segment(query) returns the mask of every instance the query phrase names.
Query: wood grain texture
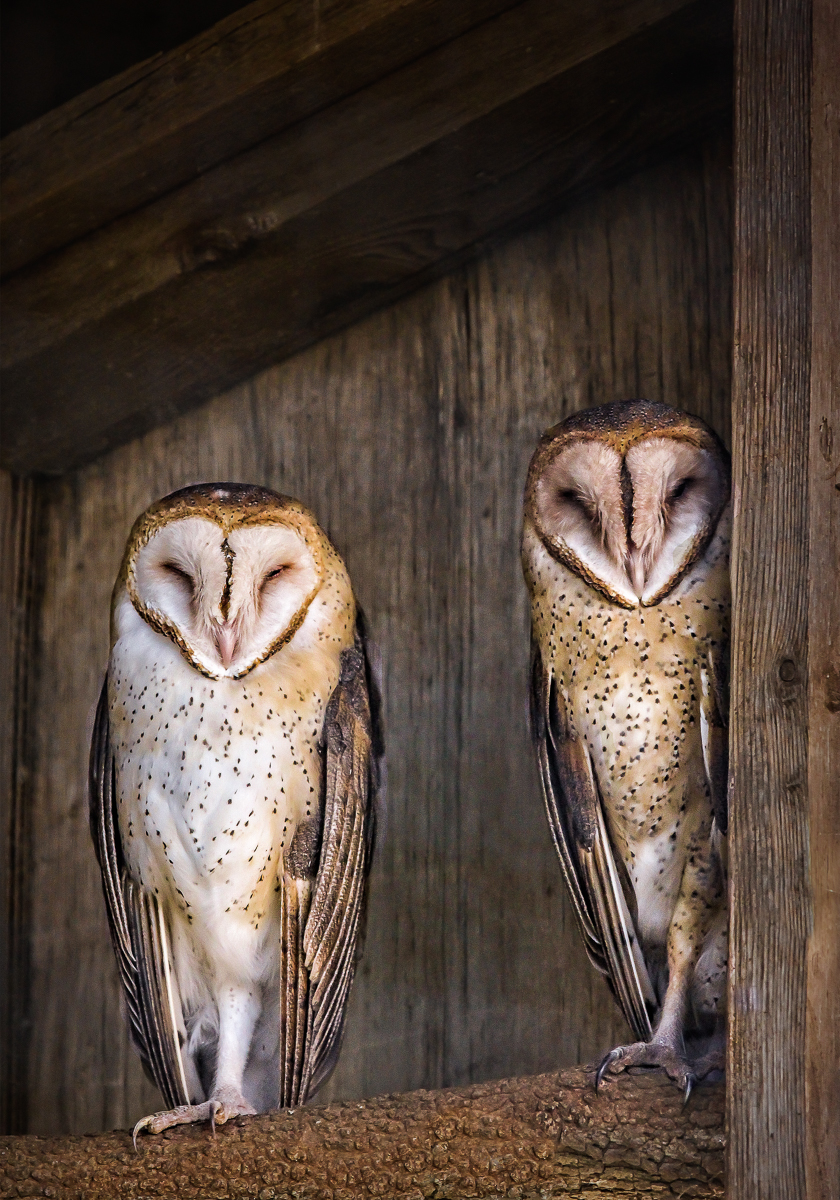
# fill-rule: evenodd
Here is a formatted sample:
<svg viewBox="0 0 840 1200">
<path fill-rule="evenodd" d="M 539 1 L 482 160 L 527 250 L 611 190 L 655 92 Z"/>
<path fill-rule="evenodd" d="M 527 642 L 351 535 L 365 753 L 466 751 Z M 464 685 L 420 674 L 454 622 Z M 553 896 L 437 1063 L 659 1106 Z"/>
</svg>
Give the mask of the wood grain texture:
<svg viewBox="0 0 840 1200">
<path fill-rule="evenodd" d="M 380 1097 L 362 1103 L 336 1104 L 236 1120 L 220 1128 L 214 1141 L 206 1127 L 175 1129 L 157 1138 L 144 1138 L 136 1155 L 128 1133 L 107 1133 L 94 1138 L 12 1138 L 0 1140 L 0 1187 L 5 1195 L 46 1195 L 64 1200 L 109 1200 L 116 1195 L 152 1195 L 180 1200 L 207 1200 L 208 1196 L 278 1198 L 317 1197 L 356 1200 L 377 1196 L 438 1200 L 448 1197 L 553 1197 L 609 1195 L 614 1200 L 684 1196 L 723 1197 L 723 1085 L 700 1085 L 686 1110 L 671 1083 L 648 1071 L 612 1081 L 595 1096 L 592 1070 L 580 1069 L 444 1091 Z"/>
<path fill-rule="evenodd" d="M 527 0 L 155 201 L 9 278 L 3 292 L 3 384 L 7 413 L 2 462 L 16 470 L 60 471 L 101 454 L 420 285 L 472 252 L 484 239 L 654 159 L 729 114 L 731 19 L 726 1 L 683 3 L 672 0 L 601 0 L 581 23 L 577 6 L 549 0 Z"/>
<path fill-rule="evenodd" d="M 212 263 L 222 262 L 260 244 L 285 225 L 349 188 L 381 172 L 625 40 L 680 6 L 677 0 L 638 0 L 629 6 L 617 0 L 604 0 L 589 22 L 581 23 L 568 7 L 543 0 L 526 0 L 518 6 L 336 103 L 324 106 L 313 120 L 295 122 L 292 129 L 262 141 L 257 148 L 195 178 L 154 205 L 129 204 L 129 215 L 5 284 L 4 365 L 23 361 L 114 311 Z M 445 195 L 449 180 L 434 180 L 439 199 Z M 506 174 L 504 159 L 498 163 L 500 173 Z"/>
<path fill-rule="evenodd" d="M 0 471 L 0 1132 L 24 1132 L 27 1121 L 27 1087 L 29 1032 L 29 937 L 31 926 L 30 889 L 32 832 L 31 815 L 32 769 L 32 695 L 36 674 L 35 631 L 38 619 L 37 556 L 38 489 L 34 481 L 19 479 Z"/>
<path fill-rule="evenodd" d="M 833 0 L 816 0 L 813 9 L 813 47 L 811 113 L 811 365 L 809 475 L 808 760 L 809 851 L 812 921 L 808 949 L 807 1004 L 805 1037 L 806 1179 L 808 1200 L 820 1200 L 840 1194 L 840 894 L 836 870 L 840 855 L 840 530 L 840 74 L 840 6 Z"/>
<path fill-rule="evenodd" d="M 15 623 L 13 618 L 15 595 L 15 546 L 14 477 L 8 472 L 0 471 L 0 623 L 0 828 L 3 836 L 0 845 L 0 960 L 3 984 L 0 988 L 0 1029 L 3 1035 L 2 1046 L 8 1045 L 10 1039 L 6 1032 L 9 1026 L 12 989 L 9 985 L 11 948 L 10 892 L 11 876 L 11 856 L 3 849 L 10 840 L 8 833 L 12 818 L 14 786 L 14 671 Z M 9 1118 L 11 1080 L 26 1074 L 10 1070 L 11 1065 L 4 1054 L 0 1074 L 0 1132 L 20 1132 Z"/>
<path fill-rule="evenodd" d="M 399 67 L 511 5 L 516 0 L 471 0 L 454 5 L 441 0 L 330 0 L 314 5 L 295 0 L 256 0 L 171 52 L 157 55 L 100 84 L 5 138 L 2 145 L 0 244 L 5 275 L 170 190 Z"/>
<path fill-rule="evenodd" d="M 727 140 L 703 144 L 580 205 L 203 407 L 47 486 L 46 540 L 33 857 L 33 1047 L 29 1084 L 30 1130 L 43 1134 L 124 1126 L 159 1104 L 127 1044 L 97 871 L 85 818 L 86 727 L 107 657 L 109 594 L 132 520 L 153 499 L 190 482 L 236 478 L 295 494 L 314 510 L 343 555 L 383 656 L 389 780 L 387 828 L 373 867 L 367 941 L 350 1004 L 342 1059 L 322 1098 L 334 1099 L 468 1083 L 588 1060 L 628 1035 L 607 989 L 585 961 L 545 821 L 527 726 L 528 612 L 518 553 L 522 489 L 528 461 L 542 430 L 581 406 L 643 394 L 698 412 L 729 438 L 730 181 Z"/>
<path fill-rule="evenodd" d="M 728 1078 L 729 1186 L 733 1200 L 778 1200 L 806 1195 L 806 1041 L 809 937 L 813 918 L 809 856 L 809 588 L 836 589 L 836 578 L 809 576 L 809 489 L 820 466 L 809 456 L 811 373 L 811 287 L 810 168 L 811 2 L 740 0 L 736 7 L 735 219 L 733 429 L 734 473 L 733 622 L 730 861 L 731 865 L 730 1022 Z"/>
</svg>

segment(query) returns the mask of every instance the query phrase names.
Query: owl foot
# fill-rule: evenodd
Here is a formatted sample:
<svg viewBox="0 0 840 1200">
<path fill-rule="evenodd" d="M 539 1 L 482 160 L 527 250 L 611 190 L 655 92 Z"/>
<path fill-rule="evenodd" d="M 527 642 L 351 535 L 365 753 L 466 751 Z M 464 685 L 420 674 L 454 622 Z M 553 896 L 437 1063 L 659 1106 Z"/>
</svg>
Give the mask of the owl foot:
<svg viewBox="0 0 840 1200">
<path fill-rule="evenodd" d="M 217 1096 L 211 1097 L 208 1101 L 194 1105 L 183 1105 L 170 1110 L 151 1114 L 138 1121 L 133 1130 L 133 1145 L 137 1151 L 137 1135 L 143 1130 L 156 1134 L 178 1125 L 210 1121 L 214 1137 L 216 1124 L 223 1124 L 234 1116 L 253 1115 L 257 1112 L 241 1095 L 229 1089 L 221 1089 Z"/>
<path fill-rule="evenodd" d="M 631 1067 L 658 1067 L 664 1070 L 668 1076 L 683 1092 L 683 1105 L 687 1103 L 698 1077 L 697 1073 L 685 1056 L 668 1044 L 656 1042 L 638 1042 L 630 1045 L 616 1047 L 605 1056 L 596 1072 L 595 1087 L 597 1093 L 606 1073 L 617 1074 Z"/>
</svg>

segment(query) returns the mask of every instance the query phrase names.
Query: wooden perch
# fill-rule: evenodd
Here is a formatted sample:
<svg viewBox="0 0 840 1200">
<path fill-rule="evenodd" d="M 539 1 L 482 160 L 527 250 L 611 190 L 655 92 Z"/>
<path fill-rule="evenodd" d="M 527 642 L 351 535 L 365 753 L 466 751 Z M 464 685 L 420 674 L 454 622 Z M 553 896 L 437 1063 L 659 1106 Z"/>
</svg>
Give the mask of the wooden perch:
<svg viewBox="0 0 840 1200">
<path fill-rule="evenodd" d="M 239 1119 L 219 1128 L 215 1140 L 207 1127 L 182 1127 L 159 1137 L 141 1137 L 136 1155 L 125 1131 L 82 1137 L 8 1137 L 0 1141 L 0 1195 L 112 1200 L 116 1197 L 231 1198 L 342 1200 L 377 1196 L 424 1200 L 447 1197 L 528 1197 L 609 1195 L 614 1200 L 647 1197 L 723 1197 L 723 1084 L 699 1085 L 684 1109 L 680 1093 L 659 1072 L 638 1072 L 608 1080 L 598 1096 L 593 1089 L 593 1069 L 580 1067 L 555 1073 L 433 1092 L 425 1091 Z"/>
<path fill-rule="evenodd" d="M 483 242 L 698 135 L 712 120 L 727 120 L 731 101 L 731 8 L 727 0 L 600 0 L 583 10 L 572 0 L 477 0 L 466 6 L 423 0 L 372 0 L 314 7 L 302 0 L 260 1 L 189 44 L 131 71 L 4 140 L 2 240 L 5 248 L 2 333 L 4 434 L 0 463 L 18 472 L 65 470 L 186 410 L 446 270 Z"/>
</svg>

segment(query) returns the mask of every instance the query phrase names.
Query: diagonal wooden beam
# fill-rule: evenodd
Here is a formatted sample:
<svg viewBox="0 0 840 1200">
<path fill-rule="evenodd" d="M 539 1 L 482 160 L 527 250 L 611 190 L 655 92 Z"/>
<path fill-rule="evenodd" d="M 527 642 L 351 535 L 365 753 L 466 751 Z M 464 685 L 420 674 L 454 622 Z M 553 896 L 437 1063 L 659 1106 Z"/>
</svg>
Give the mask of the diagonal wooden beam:
<svg viewBox="0 0 840 1200">
<path fill-rule="evenodd" d="M 524 0 L 167 193 L 8 277 L 3 296 L 3 384 L 7 408 L 3 461 L 15 470 L 62 471 L 148 429 L 430 279 L 492 236 L 545 212 L 686 140 L 729 113 L 731 79 L 730 11 L 727 3 L 669 0 L 599 0 L 581 21 L 579 6 L 568 0 Z"/>
<path fill-rule="evenodd" d="M 3 140 L 0 173 L 0 254 L 4 275 L 191 180 L 210 168 L 398 68 L 517 2 L 504 0 L 331 0 L 315 5 L 293 0 L 256 0 L 173 52 L 155 56 L 90 90 Z"/>
</svg>

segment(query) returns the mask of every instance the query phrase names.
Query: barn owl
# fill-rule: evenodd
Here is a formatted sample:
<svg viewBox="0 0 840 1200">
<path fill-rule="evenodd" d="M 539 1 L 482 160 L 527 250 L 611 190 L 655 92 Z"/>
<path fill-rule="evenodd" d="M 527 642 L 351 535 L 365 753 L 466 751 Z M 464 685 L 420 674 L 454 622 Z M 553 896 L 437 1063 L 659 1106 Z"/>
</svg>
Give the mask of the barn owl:
<svg viewBox="0 0 840 1200">
<path fill-rule="evenodd" d="M 628 400 L 584 411 L 545 432 L 532 459 L 525 490 L 522 561 L 532 604 L 532 729 L 549 823 L 589 959 L 607 978 L 637 1042 L 613 1049 L 601 1062 L 595 1081 L 631 1066 L 661 1066 L 688 1097 L 695 1080 L 721 1064 L 720 1035 L 724 1025 L 727 951 L 726 875 L 730 500 L 729 457 L 715 434 L 701 420 L 658 403 Z M 692 1062 L 686 1052 L 685 1035 L 713 1034 L 701 1059 Z"/>
<path fill-rule="evenodd" d="M 185 488 L 154 504 L 134 523 L 112 598 L 110 659 L 94 726 L 90 772 L 91 824 L 131 1033 L 143 1062 L 171 1108 L 139 1120 L 133 1134 L 209 1118 L 214 1125 L 243 1114 L 304 1103 L 335 1066 L 354 965 L 372 845 L 381 738 L 364 633 L 345 565 L 309 512 L 294 500 L 254 486 L 220 483 Z"/>
</svg>

